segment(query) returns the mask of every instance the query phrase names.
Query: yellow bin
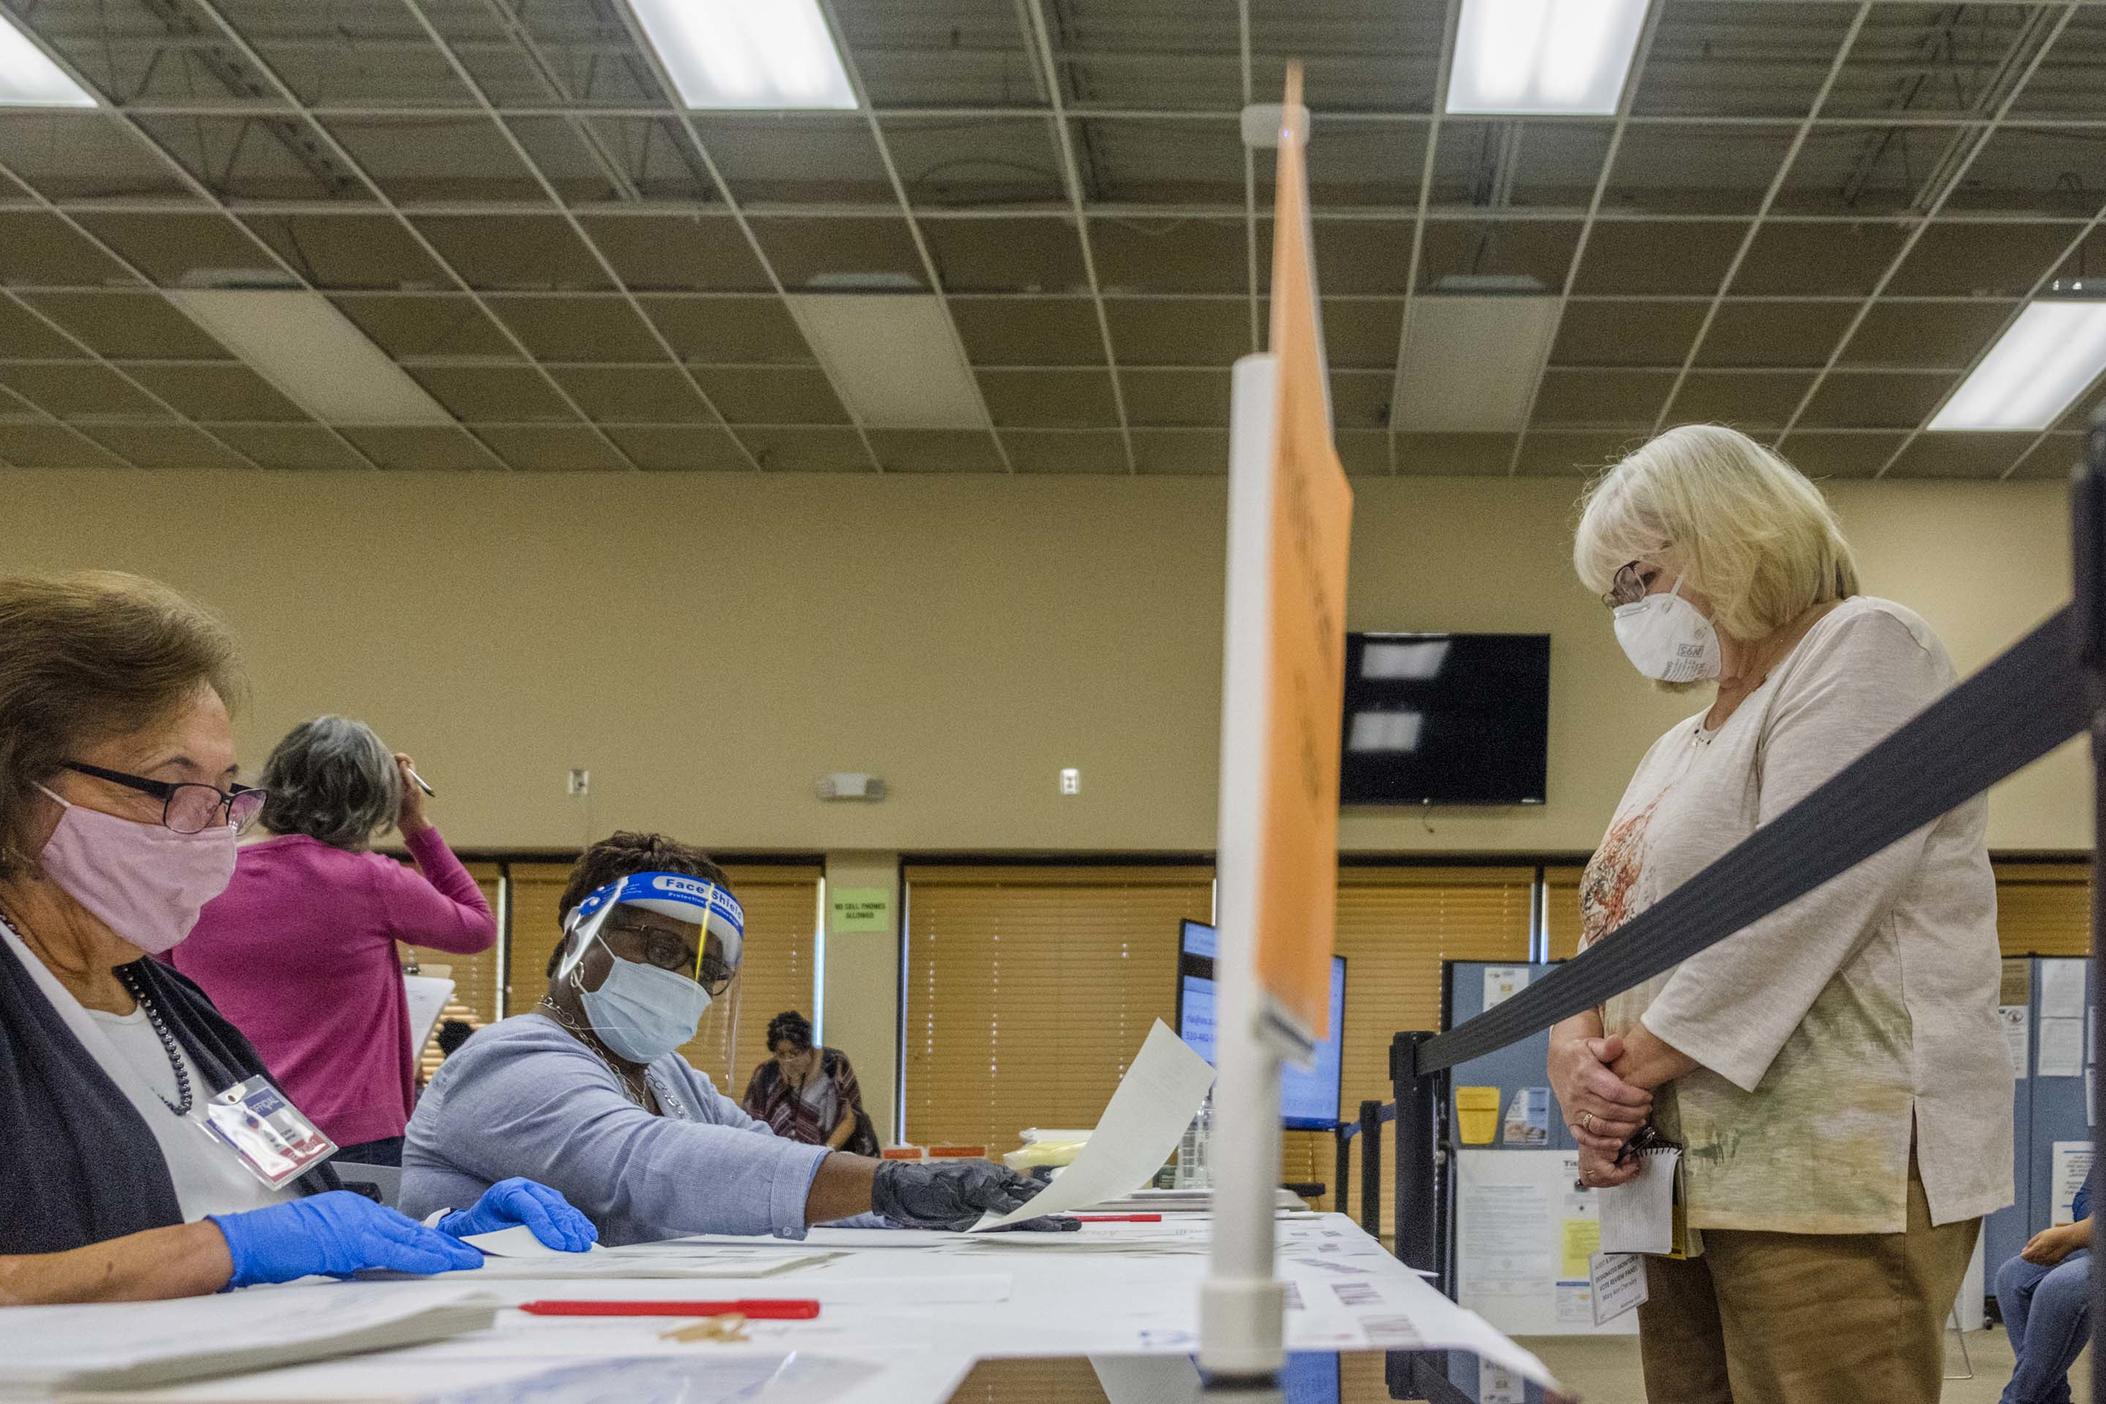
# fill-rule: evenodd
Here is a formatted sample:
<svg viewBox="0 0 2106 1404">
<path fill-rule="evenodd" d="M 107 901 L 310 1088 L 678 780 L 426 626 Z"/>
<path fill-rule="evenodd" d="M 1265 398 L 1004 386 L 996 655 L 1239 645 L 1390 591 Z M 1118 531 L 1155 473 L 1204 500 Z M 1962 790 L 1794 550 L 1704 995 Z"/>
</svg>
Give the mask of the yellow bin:
<svg viewBox="0 0 2106 1404">
<path fill-rule="evenodd" d="M 1500 1103 L 1500 1089 L 1495 1086 L 1462 1086 L 1455 1089 L 1455 1095 L 1461 1143 L 1468 1145 L 1490 1145 L 1496 1138 Z"/>
</svg>

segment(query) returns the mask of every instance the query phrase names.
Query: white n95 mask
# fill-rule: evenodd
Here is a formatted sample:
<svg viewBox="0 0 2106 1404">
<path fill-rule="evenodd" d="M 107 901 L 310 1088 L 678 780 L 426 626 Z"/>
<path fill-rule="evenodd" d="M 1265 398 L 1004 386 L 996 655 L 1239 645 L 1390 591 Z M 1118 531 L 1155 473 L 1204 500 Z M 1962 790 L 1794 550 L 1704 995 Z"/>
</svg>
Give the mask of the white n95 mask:
<svg viewBox="0 0 2106 1404">
<path fill-rule="evenodd" d="M 1614 628 L 1619 644 L 1635 668 L 1644 676 L 1663 683 L 1680 684 L 1716 678 L 1720 672 L 1720 645 L 1714 625 L 1692 604 L 1680 595 L 1682 582 L 1678 579 L 1672 590 L 1615 608 Z"/>
<path fill-rule="evenodd" d="M 693 1039 L 712 998 L 707 990 L 688 976 L 612 955 L 610 967 L 598 990 L 584 989 L 576 969 L 571 977 L 594 1033 L 615 1053 L 635 1064 L 646 1065 Z"/>
</svg>

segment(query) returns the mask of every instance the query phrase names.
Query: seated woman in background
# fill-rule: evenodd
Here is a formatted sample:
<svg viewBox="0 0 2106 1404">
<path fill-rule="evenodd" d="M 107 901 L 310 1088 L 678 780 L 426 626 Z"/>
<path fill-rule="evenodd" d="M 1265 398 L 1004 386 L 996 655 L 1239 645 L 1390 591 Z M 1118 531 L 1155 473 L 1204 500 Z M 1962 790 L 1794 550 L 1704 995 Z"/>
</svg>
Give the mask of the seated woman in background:
<svg viewBox="0 0 2106 1404">
<path fill-rule="evenodd" d="M 256 1051 L 189 980 L 155 959 L 175 948 L 236 868 L 236 840 L 267 797 L 238 783 L 228 704 L 235 674 L 233 643 L 219 622 L 172 590 L 132 576 L 92 574 L 0 581 L 0 903 L 0 1304 L 155 1299 L 376 1267 L 423 1274 L 479 1266 L 482 1256 L 459 1238 L 524 1222 L 548 1245 L 577 1250 L 591 1245 L 593 1227 L 545 1187 L 510 1180 L 427 1227 L 342 1189 L 325 1163 L 288 1182 L 207 1129 L 206 1109 L 222 1091 L 248 1086 L 261 1112 L 275 1099 Z"/>
<path fill-rule="evenodd" d="M 868 1156 L 879 1154 L 874 1128 L 862 1105 L 859 1083 L 846 1055 L 839 1050 L 814 1046 L 811 1022 L 795 1010 L 779 1013 L 768 1026 L 768 1045 L 774 1056 L 756 1067 L 742 1102 L 745 1111 L 787 1139 Z"/>
<path fill-rule="evenodd" d="M 901 1227 L 963 1230 L 989 1211 L 1006 1214 L 1038 1192 L 1038 1184 L 987 1162 L 886 1162 L 790 1141 L 749 1117 L 676 1052 L 693 1038 L 711 1001 L 730 996 L 742 953 L 745 917 L 722 872 L 702 851 L 653 834 L 618 833 L 583 852 L 560 899 L 564 937 L 550 961 L 548 992 L 535 1010 L 481 1030 L 440 1066 L 411 1120 L 404 1156 L 403 1205 L 412 1214 L 461 1200 L 508 1176 L 525 1175 L 553 1185 L 594 1219 L 607 1243 L 626 1244 L 703 1233 L 802 1235 L 806 1227 L 874 1213 Z M 1072 1228 L 1073 1220 L 1040 1220 L 1028 1226 Z"/>
<path fill-rule="evenodd" d="M 398 942 L 464 955 L 490 949 L 497 926 L 482 893 L 428 820 L 406 756 L 391 753 L 369 726 L 326 714 L 295 727 L 270 754 L 261 781 L 267 792 L 256 839 L 243 845 L 231 884 L 205 911 L 173 961 L 255 1045 L 281 1086 L 341 1148 L 337 1159 L 399 1166 L 404 1132 L 416 1095 L 416 1072 Z M 413 869 L 369 850 L 375 835 L 397 827 L 417 866 Z"/>
<path fill-rule="evenodd" d="M 2076 1222 L 2049 1228 L 2033 1236 L 2017 1256 L 2005 1262 L 1996 1274 L 1995 1291 L 2015 1360 L 2013 1375 L 2001 1398 L 2003 1404 L 2068 1404 L 2072 1397 L 2067 1373 L 2089 1339 L 2091 1215 L 2089 1185 L 2079 1189 L 2073 1207 Z"/>
</svg>

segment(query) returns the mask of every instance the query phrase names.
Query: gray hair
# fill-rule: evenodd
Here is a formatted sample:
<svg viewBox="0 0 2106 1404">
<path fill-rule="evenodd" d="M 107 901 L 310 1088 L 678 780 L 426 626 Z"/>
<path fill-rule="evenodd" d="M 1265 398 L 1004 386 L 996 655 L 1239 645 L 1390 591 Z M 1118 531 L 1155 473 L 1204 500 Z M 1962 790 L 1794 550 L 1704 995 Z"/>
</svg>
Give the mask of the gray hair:
<svg viewBox="0 0 2106 1404">
<path fill-rule="evenodd" d="M 359 721 L 326 714 L 299 724 L 280 741 L 268 758 L 259 784 L 270 792 L 260 822 L 274 833 L 300 833 L 344 850 L 365 849 L 375 834 L 397 820 L 402 800 L 402 779 L 392 754 L 373 730 Z"/>
</svg>

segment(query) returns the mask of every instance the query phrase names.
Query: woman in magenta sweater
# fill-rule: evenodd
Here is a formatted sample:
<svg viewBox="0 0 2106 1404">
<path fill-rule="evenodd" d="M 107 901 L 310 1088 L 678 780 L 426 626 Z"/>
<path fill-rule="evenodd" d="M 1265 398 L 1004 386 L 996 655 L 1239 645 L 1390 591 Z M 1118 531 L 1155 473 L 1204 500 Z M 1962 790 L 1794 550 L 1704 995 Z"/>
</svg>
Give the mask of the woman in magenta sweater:
<svg viewBox="0 0 2106 1404">
<path fill-rule="evenodd" d="M 340 1148 L 337 1160 L 397 1165 L 416 1090 L 406 996 L 396 942 L 461 954 L 479 953 L 495 944 L 497 927 L 481 891 L 424 815 L 422 793 L 406 776 L 410 758 L 390 753 L 370 727 L 342 717 L 322 716 L 295 727 L 270 754 L 262 783 L 271 791 L 254 839 L 243 844 L 231 886 L 205 907 L 191 935 L 173 954 L 177 968 L 204 988 L 222 1013 L 250 1039 L 285 1092 Z M 372 838 L 392 825 L 400 830 L 415 869 L 370 851 Z"/>
</svg>

